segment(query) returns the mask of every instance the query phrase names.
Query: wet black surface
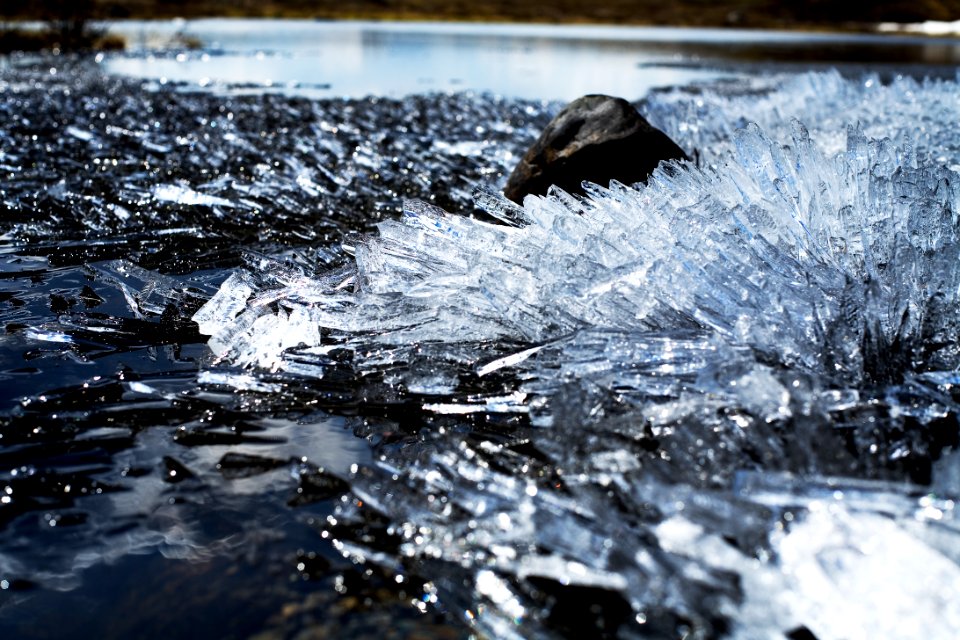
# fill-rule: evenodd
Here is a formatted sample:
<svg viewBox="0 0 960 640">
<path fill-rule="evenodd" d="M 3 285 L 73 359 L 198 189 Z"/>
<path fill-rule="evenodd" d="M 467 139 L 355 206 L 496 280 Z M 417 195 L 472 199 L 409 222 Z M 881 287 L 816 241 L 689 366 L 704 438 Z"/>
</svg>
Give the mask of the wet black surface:
<svg viewBox="0 0 960 640">
<path fill-rule="evenodd" d="M 558 106 L 468 95 L 321 101 L 275 95 L 232 95 L 104 77 L 92 60 L 57 57 L 16 63 L 0 72 L 0 622 L 2 637 L 48 638 L 157 637 L 467 637 L 484 614 L 480 632 L 497 637 L 719 637 L 734 629 L 736 610 L 750 598 L 746 575 L 668 548 L 657 527 L 687 517 L 755 568 L 775 555 L 774 537 L 801 509 L 784 498 L 838 492 L 838 477 L 882 503 L 914 499 L 926 490 L 941 454 L 958 444 L 956 387 L 888 362 L 902 379 L 864 380 L 853 399 L 832 396 L 813 376 L 778 367 L 774 382 L 790 389 L 788 419 L 765 419 L 746 403 L 698 401 L 684 414 L 683 392 L 700 373 L 670 359 L 670 347 L 703 338 L 693 332 L 636 336 L 584 335 L 581 345 L 548 344 L 529 364 L 480 376 L 476 367 L 531 346 L 508 341 L 384 346 L 326 332 L 323 357 L 294 351 L 302 372 L 245 369 L 214 360 L 191 317 L 235 269 L 249 274 L 264 292 L 301 277 L 337 283 L 350 273 L 346 247 L 411 197 L 480 216 L 471 197 L 476 184 L 497 184 Z M 516 392 L 534 368 L 559 386 L 550 391 L 551 429 L 542 429 L 535 400 L 519 412 L 491 409 L 484 401 Z M 663 385 L 662 396 L 607 383 L 634 373 Z M 651 353 L 649 361 L 621 365 L 604 356 L 604 348 Z M 744 376 L 734 356 L 713 374 L 719 387 Z M 783 503 L 765 504 L 740 488 L 768 484 Z M 674 400 L 676 414 L 640 416 L 639 405 Z M 811 629 L 798 623 L 782 630 L 787 637 L 811 638 Z M 588 573 L 570 583 L 574 568 Z"/>
<path fill-rule="evenodd" d="M 251 376 L 249 392 L 199 377 L 209 366 L 205 338 L 189 318 L 240 262 L 268 253 L 308 271 L 339 262 L 344 233 L 371 229 L 378 219 L 398 213 L 403 198 L 416 197 L 469 211 L 474 182 L 498 180 L 511 155 L 548 116 L 540 106 L 473 96 L 426 96 L 404 100 L 313 101 L 271 95 L 225 96 L 104 77 L 91 60 L 60 57 L 15 63 L 0 73 L 0 496 L 0 635 L 7 637 L 249 637 L 261 631 L 278 638 L 303 632 L 341 637 L 457 637 L 466 633 L 434 603 L 425 614 L 411 603 L 422 602 L 423 583 L 411 578 L 401 585 L 383 568 L 354 566 L 321 530 L 347 490 L 350 466 L 370 460 L 375 443 L 353 435 L 366 433 L 362 416 L 404 412 L 364 400 L 348 376 L 341 383 L 225 370 L 226 375 Z"/>
</svg>

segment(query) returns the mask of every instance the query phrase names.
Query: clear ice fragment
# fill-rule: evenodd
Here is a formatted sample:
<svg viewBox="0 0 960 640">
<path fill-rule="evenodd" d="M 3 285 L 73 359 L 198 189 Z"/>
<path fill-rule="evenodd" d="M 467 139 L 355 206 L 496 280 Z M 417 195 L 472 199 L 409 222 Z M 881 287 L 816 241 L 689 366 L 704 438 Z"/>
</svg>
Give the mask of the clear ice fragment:
<svg viewBox="0 0 960 640">
<path fill-rule="evenodd" d="M 171 202 L 179 204 L 190 205 L 234 207 L 234 203 L 227 199 L 215 196 L 204 194 L 185 186 L 179 185 L 159 185 L 153 191 L 153 196 L 158 200 Z"/>
</svg>

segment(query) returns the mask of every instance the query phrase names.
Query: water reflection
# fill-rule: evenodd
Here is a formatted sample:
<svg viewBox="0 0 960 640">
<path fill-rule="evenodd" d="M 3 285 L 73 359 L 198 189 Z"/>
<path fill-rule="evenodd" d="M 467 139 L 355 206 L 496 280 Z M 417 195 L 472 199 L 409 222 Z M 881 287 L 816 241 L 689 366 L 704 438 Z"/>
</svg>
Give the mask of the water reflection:
<svg viewBox="0 0 960 640">
<path fill-rule="evenodd" d="M 288 42 L 278 42 L 269 31 L 261 38 L 244 39 L 201 29 L 190 31 L 218 52 L 212 55 L 157 56 L 142 54 L 109 59 L 106 63 L 111 73 L 194 83 L 206 79 L 215 84 L 257 84 L 318 97 L 379 95 L 398 96 L 432 91 L 485 90 L 506 96 L 540 99 L 565 99 L 596 91 L 639 97 L 653 87 L 717 77 L 714 71 L 675 67 L 641 68 L 637 64 L 640 60 L 675 61 L 675 54 L 642 48 L 631 42 L 502 35 L 479 28 L 476 33 L 405 33 L 368 26 L 312 24 L 317 33 L 309 38 L 297 27 Z"/>
<path fill-rule="evenodd" d="M 904 66 L 954 65 L 960 62 L 960 40 L 870 35 L 789 33 L 706 29 L 638 28 L 526 25 L 478 25 L 414 23 L 335 23 L 298 21 L 203 20 L 188 23 L 183 21 L 119 23 L 112 28 L 127 37 L 134 47 L 134 53 L 105 60 L 108 71 L 124 75 L 210 85 L 223 89 L 249 84 L 317 97 L 399 96 L 432 91 L 484 90 L 509 97 L 540 99 L 570 99 L 586 93 L 599 92 L 639 98 L 652 88 L 743 74 L 745 70 L 729 64 L 749 62 L 784 68 L 839 65 Z M 153 52 L 156 47 L 189 39 L 200 40 L 206 52 L 172 56 Z"/>
</svg>

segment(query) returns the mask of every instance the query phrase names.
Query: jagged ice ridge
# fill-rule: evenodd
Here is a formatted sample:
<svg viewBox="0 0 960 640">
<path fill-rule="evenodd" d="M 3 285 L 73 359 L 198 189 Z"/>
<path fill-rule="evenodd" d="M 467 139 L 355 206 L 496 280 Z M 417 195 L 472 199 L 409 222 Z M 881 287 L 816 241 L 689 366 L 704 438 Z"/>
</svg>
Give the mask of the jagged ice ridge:
<svg viewBox="0 0 960 640">
<path fill-rule="evenodd" d="M 522 209 L 490 196 L 482 196 L 490 213 L 509 224 L 498 225 L 450 214 L 423 203 L 408 202 L 403 219 L 380 222 L 378 235 L 358 239 L 354 267 L 320 278 L 301 277 L 259 290 L 250 274 L 236 273 L 196 318 L 217 353 L 238 363 L 283 368 L 285 348 L 319 346 L 320 326 L 388 344 L 501 340 L 541 343 L 567 338 L 578 331 L 708 331 L 729 344 L 747 346 L 765 359 L 849 381 L 896 376 L 904 371 L 890 367 L 950 369 L 956 365 L 957 349 L 952 343 L 958 282 L 956 233 L 957 175 L 945 167 L 920 165 L 912 153 L 885 140 L 868 140 L 857 127 L 849 128 L 847 151 L 826 159 L 798 121 L 786 146 L 771 140 L 755 125 L 735 133 L 735 153 L 719 167 L 665 166 L 644 186 L 592 186 L 585 201 L 557 192 L 546 198 L 529 198 Z"/>
<path fill-rule="evenodd" d="M 381 222 L 377 234 L 345 239 L 354 261 L 319 275 L 259 257 L 231 277 L 195 317 L 220 361 L 323 377 L 347 350 L 359 375 L 405 362 L 410 370 L 385 382 L 428 397 L 421 407 L 442 417 L 477 412 L 527 414 L 540 431 L 536 456 L 520 456 L 509 445 L 438 435 L 427 454 L 396 452 L 351 478 L 352 493 L 389 518 L 404 557 L 430 569 L 449 604 L 485 613 L 474 624 L 495 638 L 541 635 L 542 595 L 528 581 L 538 578 L 620 594 L 631 614 L 620 635 L 671 634 L 682 623 L 696 636 L 777 637 L 804 626 L 818 638 L 873 637 L 919 629 L 924 637 L 948 637 L 960 618 L 955 500 L 960 498 L 956 452 L 935 462 L 930 496 L 883 480 L 882 466 L 910 454 L 909 438 L 956 414 L 958 311 L 958 146 L 953 128 L 960 114 L 956 82 L 845 80 L 835 73 L 800 76 L 764 96 L 673 92 L 648 98 L 655 120 L 683 145 L 699 147 L 706 164 L 662 165 L 646 185 L 589 186 L 586 199 L 556 191 L 546 197 L 529 197 L 521 208 L 483 191 L 477 202 L 502 225 L 452 214 L 419 202 L 407 202 L 403 219 Z M 462 389 L 465 371 L 478 378 L 500 376 L 501 393 L 476 396 Z M 344 538 L 341 547 L 361 560 L 378 558 L 376 544 Z M 337 517 L 362 521 L 365 511 L 347 506 Z"/>
</svg>

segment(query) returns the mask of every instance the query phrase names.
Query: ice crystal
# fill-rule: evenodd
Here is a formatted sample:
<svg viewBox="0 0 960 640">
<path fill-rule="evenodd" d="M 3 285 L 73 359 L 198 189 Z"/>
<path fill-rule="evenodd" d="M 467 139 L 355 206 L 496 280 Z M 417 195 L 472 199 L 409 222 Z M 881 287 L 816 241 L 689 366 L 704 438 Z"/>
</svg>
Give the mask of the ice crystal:
<svg viewBox="0 0 960 640">
<path fill-rule="evenodd" d="M 382 550 L 398 548 L 402 563 L 431 575 L 447 605 L 462 608 L 473 624 L 496 638 L 558 633 L 664 637 L 873 637 L 921 630 L 924 637 L 947 637 L 959 618 L 955 454 L 939 455 L 957 445 L 958 209 L 957 83 L 859 80 L 824 74 L 798 77 L 780 90 L 743 98 L 724 92 L 664 93 L 645 102 L 661 126 L 702 152 L 703 164 L 662 165 L 646 185 L 589 185 L 584 199 L 557 190 L 517 206 L 485 191 L 476 200 L 498 223 L 452 214 L 420 201 L 406 202 L 402 219 L 379 222 L 377 233 L 344 239 L 354 263 L 321 276 L 260 261 L 233 276 L 196 317 L 220 360 L 323 378 L 352 371 L 367 401 L 411 401 L 434 432 L 414 447 L 384 448 L 378 464 L 359 469 L 350 482 L 355 499 L 338 517 L 365 525 L 363 537 L 334 526 L 328 532 L 352 558 L 391 563 Z M 935 486 L 936 495 L 887 479 Z M 488 427 L 458 431 L 466 419 Z M 931 579 L 917 562 L 938 567 Z M 383 437 L 372 424 L 364 435 Z"/>
<path fill-rule="evenodd" d="M 681 87 L 654 93 L 643 100 L 643 113 L 685 148 L 700 150 L 710 162 L 731 147 L 735 131 L 753 121 L 775 139 L 787 139 L 793 119 L 800 119 L 808 126 L 817 145 L 829 156 L 841 151 L 845 143 L 844 129 L 847 125 L 859 123 L 867 137 L 890 140 L 897 146 L 910 146 L 933 163 L 955 166 L 960 155 L 960 145 L 950 124 L 957 116 L 956 83 L 912 78 L 900 75 L 887 82 L 874 73 L 851 81 L 833 71 L 824 73 L 768 76 L 730 85 L 718 91 L 695 91 Z"/>
<path fill-rule="evenodd" d="M 590 186 L 588 199 L 578 200 L 558 191 L 546 198 L 529 198 L 521 211 L 502 201 L 492 203 L 489 213 L 512 224 L 495 224 L 451 214 L 420 202 L 407 202 L 403 219 L 381 222 L 378 235 L 360 238 L 354 246 L 355 272 L 317 281 L 306 277 L 286 286 L 259 290 L 236 320 L 230 317 L 240 299 L 250 298 L 254 291 L 236 275 L 200 316 L 222 352 L 241 364 L 282 367 L 286 347 L 320 345 L 319 326 L 385 344 L 510 340 L 529 343 L 576 343 L 581 332 L 707 332 L 716 345 L 746 347 L 759 359 L 844 382 L 887 381 L 921 368 L 950 369 L 957 365 L 957 348 L 948 340 L 957 322 L 955 307 L 958 285 L 956 229 L 958 197 L 955 172 L 918 162 L 912 153 L 885 140 L 869 140 L 857 127 L 849 127 L 846 151 L 825 158 L 798 121 L 788 145 L 773 142 L 754 124 L 736 133 L 736 152 L 719 168 L 663 166 L 646 186 Z M 284 334 L 281 343 L 271 343 L 262 336 L 267 324 Z M 630 361 L 630 352 L 607 354 L 612 362 Z M 210 310 L 222 306 L 229 311 L 218 315 Z"/>
</svg>

